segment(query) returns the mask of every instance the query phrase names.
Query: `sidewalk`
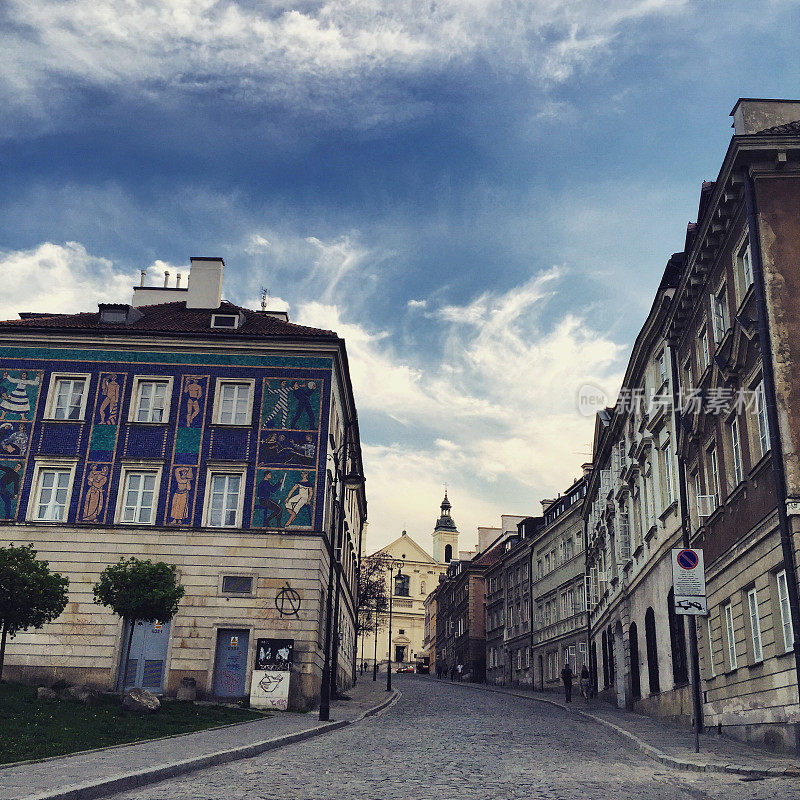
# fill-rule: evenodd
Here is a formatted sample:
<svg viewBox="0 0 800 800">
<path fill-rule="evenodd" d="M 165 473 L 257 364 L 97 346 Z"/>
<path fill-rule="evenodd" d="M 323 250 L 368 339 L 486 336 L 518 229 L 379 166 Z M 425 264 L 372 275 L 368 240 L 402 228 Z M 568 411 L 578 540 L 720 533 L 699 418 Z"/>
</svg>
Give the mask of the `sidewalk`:
<svg viewBox="0 0 800 800">
<path fill-rule="evenodd" d="M 766 752 L 714 733 L 700 734 L 700 754 L 694 752 L 694 732 L 653 718 L 620 709 L 595 698 L 587 705 L 576 688 L 573 693 L 573 702 L 567 705 L 562 696 L 554 693 L 517 689 L 507 689 L 484 684 L 456 683 L 455 685 L 485 691 L 502 693 L 556 706 L 575 716 L 593 720 L 626 739 L 648 756 L 665 765 L 687 771 L 723 772 L 744 775 L 770 777 L 783 776 L 800 777 L 800 759 Z"/>
<path fill-rule="evenodd" d="M 331 704 L 331 722 L 319 723 L 317 712 L 301 713 L 278 712 L 264 719 L 178 736 L 107 748 L 8 767 L 0 768 L 0 800 L 87 800 L 105 796 L 207 767 L 253 756 L 265 751 L 341 728 L 379 711 L 398 696 L 398 691 L 388 693 L 380 677 L 377 682 L 360 678 L 355 687 L 348 691 L 349 701 L 336 701 Z"/>
</svg>

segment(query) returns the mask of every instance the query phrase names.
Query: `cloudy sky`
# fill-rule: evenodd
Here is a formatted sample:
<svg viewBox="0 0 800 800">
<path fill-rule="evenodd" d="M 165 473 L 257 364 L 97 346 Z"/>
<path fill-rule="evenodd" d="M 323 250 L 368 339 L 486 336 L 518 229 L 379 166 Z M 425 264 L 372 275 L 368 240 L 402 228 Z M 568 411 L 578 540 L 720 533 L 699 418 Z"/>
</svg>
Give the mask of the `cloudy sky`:
<svg viewBox="0 0 800 800">
<path fill-rule="evenodd" d="M 86 311 L 99 300 L 124 300 L 144 266 L 155 283 L 164 269 L 185 268 L 191 254 L 225 257 L 227 299 L 256 307 L 261 285 L 298 322 L 335 330 L 347 340 L 362 425 L 370 509 L 369 550 L 408 530 L 426 547 L 446 482 L 464 547 L 476 541 L 475 526 L 498 524 L 500 513 L 537 514 L 540 500 L 566 488 L 589 455 L 592 422 L 575 412 L 575 392 L 588 381 L 615 393 L 633 340 L 669 255 L 682 246 L 686 222 L 695 218 L 700 181 L 715 177 L 730 135 L 728 114 L 738 96 L 800 97 L 800 19 L 792 2 L 649 0 L 220 0 L 7 0 L 0 8 L 0 182 L 3 208 L 0 217 L 0 319 L 22 310 Z"/>
</svg>

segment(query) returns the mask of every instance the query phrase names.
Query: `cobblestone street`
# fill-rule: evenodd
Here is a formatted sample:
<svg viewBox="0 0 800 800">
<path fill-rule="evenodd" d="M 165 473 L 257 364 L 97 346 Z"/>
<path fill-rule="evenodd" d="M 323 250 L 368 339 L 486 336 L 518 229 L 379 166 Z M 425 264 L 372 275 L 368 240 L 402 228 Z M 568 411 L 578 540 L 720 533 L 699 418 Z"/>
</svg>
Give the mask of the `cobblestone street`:
<svg viewBox="0 0 800 800">
<path fill-rule="evenodd" d="M 563 710 L 532 701 L 412 676 L 398 676 L 396 684 L 402 693 L 399 701 L 382 713 L 343 730 L 255 757 L 119 795 L 127 800 L 220 800 L 235 796 L 253 799 L 276 797 L 315 800 L 350 798 L 421 800 L 487 800 L 528 797 L 532 800 L 630 798 L 637 800 L 699 798 L 734 800 L 800 799 L 800 781 L 786 777 L 746 782 L 733 775 L 681 773 L 658 765 L 598 725 L 574 718 Z"/>
</svg>

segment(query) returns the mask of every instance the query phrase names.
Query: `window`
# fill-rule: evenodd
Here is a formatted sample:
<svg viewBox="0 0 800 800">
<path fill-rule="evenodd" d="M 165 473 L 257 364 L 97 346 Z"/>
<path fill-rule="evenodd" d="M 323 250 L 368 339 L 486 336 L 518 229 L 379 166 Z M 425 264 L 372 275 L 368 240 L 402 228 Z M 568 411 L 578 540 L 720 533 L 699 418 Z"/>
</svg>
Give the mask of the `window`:
<svg viewBox="0 0 800 800">
<path fill-rule="evenodd" d="M 765 455 L 771 448 L 767 417 L 766 412 L 766 405 L 763 381 L 760 381 L 755 390 L 756 409 L 758 421 L 759 440 L 761 455 Z"/>
<path fill-rule="evenodd" d="M 522 650 L 521 648 L 516 651 L 516 667 L 518 670 L 522 668 Z"/>
<path fill-rule="evenodd" d="M 223 381 L 219 380 L 217 384 L 217 389 L 215 400 L 214 420 L 217 424 L 228 425 L 249 425 L 251 420 L 252 401 L 254 381 L 243 382 Z"/>
<path fill-rule="evenodd" d="M 728 326 L 728 309 L 726 287 L 723 285 L 717 295 L 711 295 L 711 302 L 713 317 L 713 331 L 715 344 L 720 342 L 724 336 Z"/>
<path fill-rule="evenodd" d="M 707 331 L 704 326 L 702 331 L 698 334 L 697 355 L 700 373 L 702 374 L 708 366 L 710 362 L 708 339 Z"/>
<path fill-rule="evenodd" d="M 545 564 L 545 573 L 549 573 L 550 571 L 550 555 L 546 553 L 544 562 Z"/>
<path fill-rule="evenodd" d="M 658 356 L 657 362 L 659 386 L 664 384 L 667 379 L 667 362 L 666 351 L 662 350 Z"/>
<path fill-rule="evenodd" d="M 708 480 L 709 485 L 708 490 L 715 498 L 715 504 L 719 505 L 720 499 L 718 466 L 716 446 L 712 446 L 707 452 Z"/>
<path fill-rule="evenodd" d="M 684 395 L 688 395 L 692 386 L 692 382 L 691 363 L 688 357 L 683 366 L 683 385 L 682 387 Z"/>
<path fill-rule="evenodd" d="M 425 592 L 426 586 L 425 581 L 421 581 L 420 586 L 420 592 L 423 596 L 424 595 L 426 594 L 426 590 Z"/>
<path fill-rule="evenodd" d="M 239 315 L 232 315 L 212 314 L 211 327 L 214 328 L 220 328 L 235 329 L 239 327 Z"/>
<path fill-rule="evenodd" d="M 394 577 L 394 592 L 395 596 L 402 596 L 406 597 L 410 596 L 410 575 L 399 574 Z"/>
<path fill-rule="evenodd" d="M 171 394 L 171 381 L 167 379 L 160 379 L 144 377 L 136 377 L 133 392 L 134 401 L 130 418 L 131 422 L 156 423 L 167 422 L 168 412 Z"/>
<path fill-rule="evenodd" d="M 544 570 L 543 563 L 542 559 L 538 559 L 537 562 L 537 573 L 538 579 L 542 578 L 544 574 Z"/>
<path fill-rule="evenodd" d="M 252 576 L 234 576 L 228 575 L 222 577 L 222 593 L 236 595 L 252 595 L 253 584 L 253 580 Z"/>
<path fill-rule="evenodd" d="M 728 603 L 724 608 L 724 616 L 727 639 L 728 667 L 731 670 L 737 669 L 738 665 L 737 662 L 735 646 L 735 637 L 733 615 L 732 604 Z"/>
<path fill-rule="evenodd" d="M 62 420 L 79 420 L 84 418 L 88 391 L 89 375 L 53 375 L 50 382 L 49 401 L 46 415 L 48 419 Z"/>
<path fill-rule="evenodd" d="M 157 488 L 160 482 L 160 470 L 155 468 L 145 469 L 123 466 L 121 479 L 122 493 L 117 512 L 117 521 L 121 523 L 136 524 L 154 524 L 157 504 Z"/>
<path fill-rule="evenodd" d="M 716 671 L 714 661 L 713 636 L 712 629 L 712 622 L 710 614 L 706 618 L 707 634 L 709 661 L 709 669 L 710 677 L 716 677 Z"/>
<path fill-rule="evenodd" d="M 736 487 L 743 479 L 742 457 L 741 450 L 738 418 L 734 417 L 729 425 L 733 460 L 734 478 Z"/>
<path fill-rule="evenodd" d="M 525 650 L 525 668 L 529 668 L 530 666 L 530 647 L 526 647 Z"/>
<path fill-rule="evenodd" d="M 737 274 L 739 282 L 740 294 L 742 298 L 753 281 L 753 277 L 751 253 L 750 247 L 748 242 L 740 251 L 736 260 Z"/>
<path fill-rule="evenodd" d="M 31 520 L 48 521 L 62 521 L 66 520 L 74 470 L 74 464 L 70 467 L 61 467 L 41 465 L 37 467 L 35 482 L 36 487 L 33 506 L 29 513 Z"/>
<path fill-rule="evenodd" d="M 788 595 L 787 574 L 785 570 L 778 573 L 776 577 L 781 620 L 783 635 L 784 652 L 792 651 L 794 644 L 790 608 Z"/>
<path fill-rule="evenodd" d="M 204 525 L 211 527 L 230 528 L 239 527 L 241 523 L 241 511 L 245 469 L 234 472 L 209 471 L 206 487 L 205 512 Z"/>
<path fill-rule="evenodd" d="M 758 605 L 756 589 L 752 588 L 747 593 L 748 606 L 750 623 L 750 628 L 752 647 L 752 653 L 754 662 L 759 662 L 763 660 L 763 656 Z"/>
<path fill-rule="evenodd" d="M 665 477 L 666 499 L 668 506 L 674 502 L 675 496 L 673 469 L 673 460 L 672 455 L 671 442 L 668 441 L 663 448 L 663 460 Z"/>
</svg>

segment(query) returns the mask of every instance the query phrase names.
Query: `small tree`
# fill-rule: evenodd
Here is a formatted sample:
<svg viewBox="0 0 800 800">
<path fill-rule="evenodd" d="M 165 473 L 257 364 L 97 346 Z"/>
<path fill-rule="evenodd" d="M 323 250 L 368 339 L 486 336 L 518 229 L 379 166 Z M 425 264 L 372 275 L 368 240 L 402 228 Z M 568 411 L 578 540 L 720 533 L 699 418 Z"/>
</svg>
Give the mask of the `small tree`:
<svg viewBox="0 0 800 800">
<path fill-rule="evenodd" d="M 388 600 L 386 580 L 386 573 L 392 558 L 389 554 L 379 552 L 361 559 L 357 601 L 358 613 L 358 634 L 370 630 L 374 627 L 373 615 L 388 606 Z"/>
<path fill-rule="evenodd" d="M 127 685 L 128 667 L 135 623 L 140 620 L 150 622 L 169 622 L 177 611 L 179 603 L 185 593 L 185 588 L 178 583 L 175 565 L 129 557 L 105 568 L 93 589 L 94 601 L 109 607 L 130 625 L 123 670 L 122 692 Z"/>
<path fill-rule="evenodd" d="M 47 561 L 37 560 L 34 545 L 16 546 L 12 544 L 7 547 L 0 548 L 0 622 L 2 629 L 0 640 L 0 679 L 2 674 L 7 636 L 14 637 L 18 632 L 33 628 L 37 629 L 60 616 L 67 604 L 69 579 L 59 574 L 50 571 Z"/>
</svg>

